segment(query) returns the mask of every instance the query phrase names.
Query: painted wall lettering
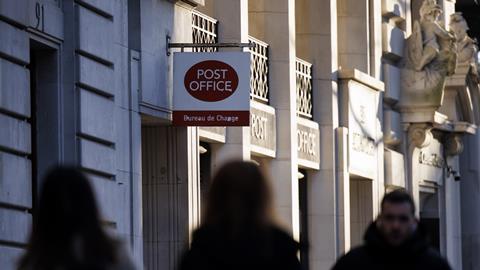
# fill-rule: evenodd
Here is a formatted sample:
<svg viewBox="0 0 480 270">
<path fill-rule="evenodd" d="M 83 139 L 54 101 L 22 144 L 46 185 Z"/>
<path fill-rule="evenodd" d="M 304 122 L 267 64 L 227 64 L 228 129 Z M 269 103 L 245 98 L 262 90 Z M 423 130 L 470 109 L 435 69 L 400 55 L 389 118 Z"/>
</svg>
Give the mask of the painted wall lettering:
<svg viewBox="0 0 480 270">
<path fill-rule="evenodd" d="M 44 32 L 45 24 L 45 22 L 44 24 L 45 18 L 44 5 L 39 3 L 40 2 L 36 2 L 35 7 L 35 14 L 36 22 L 35 29 Z"/>
<path fill-rule="evenodd" d="M 265 117 L 259 116 L 252 113 L 251 116 L 251 136 L 252 136 L 257 139 L 263 140 L 267 138 L 267 123 L 268 119 Z"/>
<path fill-rule="evenodd" d="M 373 139 L 359 133 L 354 132 L 351 137 L 352 141 L 352 146 L 353 150 L 367 154 L 373 156 L 375 153 L 375 142 Z"/>
<path fill-rule="evenodd" d="M 438 154 L 434 153 L 428 153 L 424 151 L 421 151 L 419 157 L 419 163 L 422 164 L 439 168 L 443 168 L 445 166 L 445 162 L 443 158 Z"/>
<path fill-rule="evenodd" d="M 317 154 L 315 150 L 316 144 L 316 135 L 312 133 L 305 131 L 301 130 L 297 130 L 297 136 L 298 146 L 297 151 L 302 152 L 312 156 L 316 156 L 316 154 Z"/>
</svg>

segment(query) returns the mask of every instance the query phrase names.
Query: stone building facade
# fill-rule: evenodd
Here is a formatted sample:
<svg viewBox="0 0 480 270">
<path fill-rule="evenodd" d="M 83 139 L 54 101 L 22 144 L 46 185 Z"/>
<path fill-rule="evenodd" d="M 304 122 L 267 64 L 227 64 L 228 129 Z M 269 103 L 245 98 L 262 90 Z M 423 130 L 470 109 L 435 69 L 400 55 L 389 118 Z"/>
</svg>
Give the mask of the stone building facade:
<svg viewBox="0 0 480 270">
<path fill-rule="evenodd" d="M 0 264 L 3 269 L 12 269 L 27 240 L 42 174 L 55 163 L 77 164 L 90 176 L 106 225 L 130 246 L 136 261 L 146 269 L 175 269 L 180 254 L 188 244 L 192 230 L 201 222 L 202 203 L 214 170 L 228 159 L 237 158 L 254 161 L 270 175 L 275 196 L 275 209 L 282 223 L 297 240 L 309 242 L 309 249 L 299 255 L 304 269 L 328 270 L 342 253 L 361 243 L 363 231 L 379 212 L 379 202 L 386 191 L 403 187 L 411 192 L 419 206 L 418 216 L 431 229 L 433 242 L 455 269 L 479 269 L 480 213 L 479 185 L 480 137 L 475 130 L 480 116 L 479 81 L 472 69 L 478 60 L 471 58 L 456 61 L 456 72 L 446 78 L 441 102 L 430 111 L 405 102 L 404 73 L 408 39 L 414 32 L 423 0 L 62 0 L 0 0 Z M 172 43 L 252 43 L 251 54 L 251 106 L 250 127 L 174 127 L 171 123 L 174 49 L 167 48 Z M 440 25 L 450 28 L 456 0 L 438 0 L 443 13 Z M 194 51 L 215 51 L 213 47 Z"/>
</svg>

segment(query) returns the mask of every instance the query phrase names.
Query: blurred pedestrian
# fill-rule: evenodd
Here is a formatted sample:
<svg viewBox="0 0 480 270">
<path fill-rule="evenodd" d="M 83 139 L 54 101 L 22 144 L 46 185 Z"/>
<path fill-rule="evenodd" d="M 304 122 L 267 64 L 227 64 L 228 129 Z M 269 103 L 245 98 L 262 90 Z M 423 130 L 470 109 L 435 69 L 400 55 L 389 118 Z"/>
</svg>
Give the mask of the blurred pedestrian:
<svg viewBox="0 0 480 270">
<path fill-rule="evenodd" d="M 415 216 L 415 205 L 411 196 L 405 190 L 396 190 L 385 195 L 381 203 L 381 212 L 377 220 L 372 223 L 367 230 L 364 238 L 366 242 L 361 246 L 353 249 L 338 260 L 332 270 L 349 270 L 358 269 L 381 270 L 393 270 L 397 269 L 418 270 L 422 269 L 435 270 L 449 270 L 451 269 L 446 260 L 434 249 L 430 247 L 428 243 L 426 233 L 422 227 L 418 225 L 418 221 Z"/>
<path fill-rule="evenodd" d="M 106 233 L 100 220 L 93 192 L 87 178 L 81 172 L 74 168 L 58 167 L 48 172 L 42 184 L 38 206 L 36 210 L 33 227 L 26 253 L 21 259 L 19 265 L 19 270 L 52 270 L 56 269 L 67 270 L 129 270 L 134 268 L 130 257 L 119 241 L 113 238 Z"/>
<path fill-rule="evenodd" d="M 202 226 L 194 232 L 190 250 L 184 256 L 181 262 L 180 270 L 203 269 L 213 270 L 218 269 L 226 270 L 233 269 L 279 269 L 292 270 L 301 269 L 297 258 L 298 244 L 285 232 L 278 227 L 273 220 L 271 205 L 272 196 L 267 180 L 256 165 L 252 162 L 232 161 L 221 167 L 212 182 L 208 196 L 205 214 Z"/>
</svg>

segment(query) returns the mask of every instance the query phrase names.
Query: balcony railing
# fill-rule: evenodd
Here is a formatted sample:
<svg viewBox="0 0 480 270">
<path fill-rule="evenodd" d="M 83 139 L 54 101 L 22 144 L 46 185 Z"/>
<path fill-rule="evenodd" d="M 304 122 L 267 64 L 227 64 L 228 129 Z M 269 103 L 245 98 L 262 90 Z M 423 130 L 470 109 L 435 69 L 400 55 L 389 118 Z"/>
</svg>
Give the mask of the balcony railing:
<svg viewBox="0 0 480 270">
<path fill-rule="evenodd" d="M 268 48 L 268 44 L 264 42 L 250 36 L 249 38 L 249 42 L 253 43 L 254 47 L 250 48 L 251 56 L 251 63 L 250 70 L 251 76 L 250 83 L 251 99 L 259 101 L 263 103 L 268 104 L 269 92 L 269 79 Z"/>
<path fill-rule="evenodd" d="M 193 10 L 192 15 L 192 39 L 193 43 L 199 44 L 212 43 L 217 43 L 218 41 L 217 20 L 199 12 Z M 205 47 L 207 48 L 194 48 L 193 51 L 196 52 L 213 52 L 217 50 L 216 48 L 211 48 Z"/>
<path fill-rule="evenodd" d="M 297 58 L 296 61 L 296 89 L 297 99 L 296 97 L 297 105 L 297 114 L 302 117 L 310 119 L 312 116 L 313 105 L 312 102 L 312 64 L 309 63 L 301 59 Z"/>
</svg>

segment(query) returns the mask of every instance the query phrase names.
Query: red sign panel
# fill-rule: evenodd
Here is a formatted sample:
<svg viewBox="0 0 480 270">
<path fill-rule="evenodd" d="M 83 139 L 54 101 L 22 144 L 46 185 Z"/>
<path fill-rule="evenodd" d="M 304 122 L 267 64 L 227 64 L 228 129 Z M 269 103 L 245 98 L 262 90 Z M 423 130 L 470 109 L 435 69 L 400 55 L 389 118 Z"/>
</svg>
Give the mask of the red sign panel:
<svg viewBox="0 0 480 270">
<path fill-rule="evenodd" d="M 237 72 L 229 65 L 220 61 L 210 60 L 208 61 L 203 61 L 192 66 L 186 73 L 184 81 L 185 89 L 195 98 L 203 101 L 212 102 L 220 101 L 225 99 L 232 95 L 236 90 L 238 86 L 238 81 L 239 81 Z"/>
</svg>

